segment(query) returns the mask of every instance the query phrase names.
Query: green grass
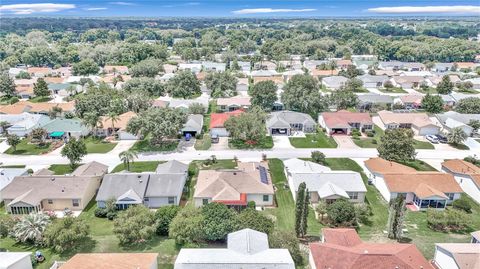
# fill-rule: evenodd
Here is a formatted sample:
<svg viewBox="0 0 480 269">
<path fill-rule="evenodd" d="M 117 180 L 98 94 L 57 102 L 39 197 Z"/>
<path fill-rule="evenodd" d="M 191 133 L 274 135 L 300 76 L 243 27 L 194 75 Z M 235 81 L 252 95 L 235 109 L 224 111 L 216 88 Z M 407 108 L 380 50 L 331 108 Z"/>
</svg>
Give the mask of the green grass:
<svg viewBox="0 0 480 269">
<path fill-rule="evenodd" d="M 393 88 L 388 89 L 386 88 L 381 88 L 377 89 L 381 92 L 386 93 L 406 93 L 408 92 L 399 87 L 395 87 Z"/>
<path fill-rule="evenodd" d="M 11 147 L 6 151 L 5 152 L 6 154 L 19 155 L 39 155 L 47 153 L 51 151 L 53 147 L 54 146 L 50 143 L 45 143 L 45 144 L 41 146 L 36 144 L 29 143 L 31 139 L 22 139 L 18 145 L 16 146 L 16 150 L 14 151 L 13 147 Z"/>
<path fill-rule="evenodd" d="M 90 137 L 88 137 L 84 139 L 87 148 L 87 152 L 88 154 L 95 153 L 106 153 L 111 151 L 117 144 L 118 143 L 111 143 L 100 138 Z"/>
<path fill-rule="evenodd" d="M 47 102 L 51 100 L 52 100 L 52 98 L 44 96 L 42 97 L 43 96 L 39 96 L 35 97 L 28 100 L 33 103 L 38 103 Z"/>
<path fill-rule="evenodd" d="M 476 142 L 480 143 L 480 139 L 475 139 Z"/>
<path fill-rule="evenodd" d="M 209 134 L 204 134 L 202 138 L 200 139 L 196 139 L 194 147 L 197 150 L 206 150 L 210 149 L 211 145 L 211 138 Z"/>
<path fill-rule="evenodd" d="M 381 140 L 381 138 L 384 134 L 384 132 L 381 128 L 376 125 L 374 126 L 375 134 L 373 138 L 370 137 L 366 138 L 352 139 L 354 143 L 358 146 L 362 148 L 376 148 L 378 147 Z M 417 149 L 434 149 L 434 146 L 429 142 L 427 142 L 415 140 L 414 148 Z M 372 142 L 374 141 L 375 139 L 377 143 Z"/>
<path fill-rule="evenodd" d="M 437 92 L 436 88 L 430 87 L 429 86 L 427 90 L 423 90 L 423 89 L 419 87 L 420 88 L 415 89 L 415 91 L 425 94 L 429 93 L 432 94 L 438 94 L 438 92 Z"/>
<path fill-rule="evenodd" d="M 269 149 L 273 148 L 273 138 L 270 136 L 265 136 L 265 137 L 261 139 L 262 140 L 256 142 L 256 144 L 248 144 L 244 141 L 243 140 L 239 140 L 229 139 L 228 142 L 229 147 L 233 149 Z"/>
<path fill-rule="evenodd" d="M 428 164 L 423 161 L 419 160 L 416 160 L 412 161 L 402 162 L 402 164 L 413 168 L 417 170 L 418 171 L 437 171 L 437 170 Z"/>
<path fill-rule="evenodd" d="M 149 139 L 142 139 L 144 140 L 137 141 L 130 149 L 139 152 L 159 152 L 172 151 L 176 150 L 176 149 L 178 145 L 178 141 L 169 141 L 164 143 L 160 145 L 153 145 L 151 144 Z"/>
<path fill-rule="evenodd" d="M 414 148 L 417 149 L 435 149 L 433 145 L 429 142 L 415 140 Z"/>
<path fill-rule="evenodd" d="M 319 133 L 311 134 L 306 134 L 306 138 L 290 137 L 289 139 L 292 146 L 296 148 L 335 148 L 339 145 L 335 142 L 333 138 L 329 137 L 324 133 L 322 132 L 317 132 Z"/>
<path fill-rule="evenodd" d="M 25 165 L 3 165 L 5 166 L 0 166 L 0 168 L 24 168 L 27 166 Z"/>
<path fill-rule="evenodd" d="M 453 144 L 448 144 L 452 147 L 459 150 L 469 150 L 469 147 L 463 144 L 455 144 L 451 143 Z"/>
<path fill-rule="evenodd" d="M 164 162 L 156 161 L 136 161 L 130 163 L 130 172 L 151 172 L 155 171 L 158 165 Z M 118 165 L 112 170 L 112 173 L 120 172 L 126 170 L 127 170 L 123 163 L 122 163 Z"/>
<path fill-rule="evenodd" d="M 48 170 L 53 171 L 55 175 L 63 175 L 72 173 L 76 168 L 77 167 L 73 168 L 68 164 L 52 164 L 48 169 Z M 80 164 L 76 166 L 78 167 Z"/>
</svg>

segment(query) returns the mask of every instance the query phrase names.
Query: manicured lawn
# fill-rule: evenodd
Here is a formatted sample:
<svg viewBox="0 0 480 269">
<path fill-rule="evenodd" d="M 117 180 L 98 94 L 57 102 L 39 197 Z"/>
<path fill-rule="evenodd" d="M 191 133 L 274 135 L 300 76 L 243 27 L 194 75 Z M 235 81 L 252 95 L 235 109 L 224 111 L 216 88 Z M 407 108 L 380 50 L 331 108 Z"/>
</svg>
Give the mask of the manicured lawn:
<svg viewBox="0 0 480 269">
<path fill-rule="evenodd" d="M 84 139 L 87 149 L 87 153 L 91 154 L 92 153 L 106 153 L 112 150 L 117 144 L 115 143 L 111 143 L 102 139 L 93 137 L 88 137 Z"/>
<path fill-rule="evenodd" d="M 273 138 L 270 136 L 265 136 L 264 138 L 254 144 L 249 144 L 242 140 L 239 140 L 229 139 L 229 147 L 233 149 L 271 149 L 273 146 Z"/>
<path fill-rule="evenodd" d="M 450 146 L 459 150 L 469 150 L 469 147 L 463 144 L 449 144 Z"/>
<path fill-rule="evenodd" d="M 53 147 L 54 146 L 50 143 L 45 143 L 45 144 L 41 146 L 36 144 L 29 143 L 31 139 L 22 139 L 20 143 L 17 146 L 15 152 L 11 146 L 7 151 L 5 151 L 6 154 L 19 155 L 39 155 L 47 153 L 51 151 Z"/>
<path fill-rule="evenodd" d="M 408 92 L 402 89 L 403 88 L 396 87 L 394 88 L 389 88 L 391 89 L 383 88 L 377 89 L 381 92 L 388 93 L 406 93 Z"/>
<path fill-rule="evenodd" d="M 352 139 L 354 143 L 358 146 L 362 148 L 377 148 L 379 145 L 381 137 L 384 135 L 384 131 L 376 125 L 374 126 L 375 134 L 373 138 L 370 137 L 366 138 Z M 431 143 L 422 141 L 415 140 L 414 148 L 417 149 L 434 149 L 434 147 Z M 375 139 L 376 143 L 373 142 Z"/>
<path fill-rule="evenodd" d="M 5 166 L 0 166 L 0 168 L 24 168 L 27 166 L 25 165 L 3 165 Z"/>
<path fill-rule="evenodd" d="M 158 165 L 164 162 L 156 161 L 136 161 L 130 163 L 130 172 L 151 172 L 155 171 Z M 126 166 L 122 163 L 118 165 L 112 170 L 112 173 L 120 172 L 126 170 Z"/>
<path fill-rule="evenodd" d="M 428 142 L 415 140 L 414 148 L 417 149 L 434 149 L 433 143 L 432 145 L 430 142 Z"/>
<path fill-rule="evenodd" d="M 76 168 L 71 169 L 73 168 L 68 164 L 52 164 L 48 169 L 54 172 L 55 175 L 63 175 L 72 173 L 75 169 Z M 77 168 L 79 166 L 78 164 Z"/>
<path fill-rule="evenodd" d="M 178 141 L 170 141 L 166 142 L 161 145 L 152 145 L 148 139 L 144 139 L 144 140 L 137 141 L 130 149 L 139 152 L 155 152 L 172 151 L 176 150 L 176 149 L 178 145 Z"/>
<path fill-rule="evenodd" d="M 437 170 L 428 164 L 420 160 L 416 160 L 414 161 L 410 161 L 402 163 L 403 164 L 407 166 L 409 166 L 419 171 L 437 171 Z"/>
<path fill-rule="evenodd" d="M 437 90 L 435 88 L 429 87 L 427 90 L 423 90 L 422 88 L 415 89 L 415 91 L 426 94 L 428 93 L 433 94 L 438 94 Z"/>
<path fill-rule="evenodd" d="M 206 135 L 203 135 L 202 139 L 196 139 L 194 147 L 197 150 L 206 150 L 210 149 L 211 145 L 211 138 L 209 134 L 204 134 Z"/>
<path fill-rule="evenodd" d="M 39 96 L 37 97 L 36 97 L 29 99 L 30 102 L 35 103 L 47 102 L 53 99 L 49 97 L 43 97 Z"/>
<path fill-rule="evenodd" d="M 289 138 L 291 145 L 296 148 L 335 148 L 337 147 L 337 143 L 335 142 L 333 138 L 329 137 L 324 133 L 323 132 L 319 132 L 315 134 L 306 134 L 306 137 L 304 138 L 293 137 Z"/>
</svg>

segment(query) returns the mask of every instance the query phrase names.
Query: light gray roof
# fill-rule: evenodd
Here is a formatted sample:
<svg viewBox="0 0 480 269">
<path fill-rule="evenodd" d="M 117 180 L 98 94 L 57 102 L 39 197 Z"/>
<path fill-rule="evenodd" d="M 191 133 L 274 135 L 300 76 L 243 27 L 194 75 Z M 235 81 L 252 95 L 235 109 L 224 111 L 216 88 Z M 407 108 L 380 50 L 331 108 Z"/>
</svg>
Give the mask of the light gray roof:
<svg viewBox="0 0 480 269">
<path fill-rule="evenodd" d="M 266 124 L 268 128 L 290 128 L 290 124 L 299 123 L 306 125 L 315 125 L 315 122 L 311 116 L 307 114 L 298 112 L 290 111 L 279 111 L 270 113 L 270 116 L 267 121 Z"/>
<path fill-rule="evenodd" d="M 113 174 L 108 174 L 104 176 L 102 183 L 97 194 L 96 201 L 105 201 L 111 198 L 117 199 L 121 196 L 127 193 L 131 190 L 137 194 L 139 198 L 143 200 L 147 187 L 150 174 L 144 173 L 117 173 Z"/>
<path fill-rule="evenodd" d="M 174 108 L 180 107 L 187 108 L 192 104 L 197 103 L 199 103 L 205 107 L 208 107 L 208 103 L 209 101 L 208 99 L 203 97 L 198 97 L 200 98 L 192 99 L 178 99 L 172 98 L 169 102 L 169 107 Z"/>
<path fill-rule="evenodd" d="M 188 164 L 185 164 L 181 162 L 174 160 L 164 163 L 160 164 L 157 166 L 156 173 L 172 173 L 170 174 L 177 173 L 183 174 L 187 173 L 188 169 Z"/>
<path fill-rule="evenodd" d="M 150 176 L 145 194 L 146 197 L 161 197 L 176 196 L 182 193 L 185 181 L 186 174 L 150 174 Z"/>
<path fill-rule="evenodd" d="M 18 176 L 27 175 L 27 170 L 24 168 L 0 168 L 0 190 L 1 190 L 5 187 L 12 181 L 14 177 Z"/>
<path fill-rule="evenodd" d="M 380 61 L 379 64 L 379 66 L 386 67 L 403 67 L 404 63 L 400 61 Z"/>
<path fill-rule="evenodd" d="M 372 75 L 367 74 L 357 77 L 359 79 L 364 83 L 383 83 L 387 81 L 389 79 L 388 76 L 384 75 Z"/>
<path fill-rule="evenodd" d="M 305 173 L 320 172 L 324 172 L 331 171 L 331 169 L 330 168 L 313 162 L 301 160 L 302 159 L 292 158 L 294 159 L 290 159 L 283 161 L 285 168 L 286 169 L 287 169 L 289 173 Z"/>
<path fill-rule="evenodd" d="M 393 103 L 393 99 L 392 97 L 388 95 L 376 94 L 364 94 L 360 95 L 357 95 L 358 99 L 359 99 L 360 103 L 386 103 L 388 104 Z"/>
<path fill-rule="evenodd" d="M 322 83 L 324 83 L 334 87 L 340 87 L 342 84 L 347 82 L 349 80 L 345 77 L 341 76 L 328 76 L 330 77 L 325 77 L 322 79 Z"/>
<path fill-rule="evenodd" d="M 268 240 L 268 236 L 264 233 L 260 232 L 250 229 L 244 229 L 239 231 L 228 234 L 228 246 L 227 248 L 235 251 L 240 253 L 249 254 L 253 254 L 269 249 Z"/>
<path fill-rule="evenodd" d="M 445 124 L 448 118 L 464 124 L 468 124 L 471 120 L 480 120 L 480 114 L 463 114 L 453 111 L 449 111 L 441 114 L 436 114 L 436 116 L 440 121 L 441 123 Z"/>
<path fill-rule="evenodd" d="M 441 70 L 450 69 L 453 67 L 453 63 L 435 63 L 433 68 L 437 70 Z"/>
<path fill-rule="evenodd" d="M 13 268 L 14 265 L 18 262 L 26 257 L 28 257 L 29 262 L 30 260 L 30 255 L 33 253 L 29 252 L 0 252 L 0 268 Z M 31 264 L 29 267 L 14 267 L 24 269 L 32 268 Z"/>
<path fill-rule="evenodd" d="M 197 114 L 193 114 L 188 116 L 187 121 L 182 129 L 182 132 L 194 131 L 198 133 L 201 133 L 203 126 L 203 115 Z"/>
<path fill-rule="evenodd" d="M 84 164 L 80 166 L 72 172 L 72 175 L 77 176 L 97 176 L 102 175 L 108 172 L 108 166 L 105 165 L 95 161 Z"/>
<path fill-rule="evenodd" d="M 34 114 L 30 116 L 32 117 L 26 117 L 22 120 L 15 122 L 11 127 L 7 128 L 7 131 L 19 130 L 27 130 L 29 129 L 42 127 L 46 124 L 52 120 L 47 116 L 39 114 Z"/>
<path fill-rule="evenodd" d="M 48 133 L 55 132 L 75 132 L 88 133 L 88 129 L 81 121 L 76 119 L 71 119 L 57 118 L 52 120 L 43 126 L 47 131 Z"/>
<path fill-rule="evenodd" d="M 351 171 L 329 171 L 331 172 L 313 173 L 292 173 L 291 176 L 295 190 L 298 190 L 298 186 L 303 182 L 305 182 L 307 188 L 311 191 L 319 191 L 323 189 L 325 184 L 333 184 L 337 187 L 342 189 L 347 192 L 366 192 L 366 188 L 361 177 L 359 173 Z"/>
</svg>

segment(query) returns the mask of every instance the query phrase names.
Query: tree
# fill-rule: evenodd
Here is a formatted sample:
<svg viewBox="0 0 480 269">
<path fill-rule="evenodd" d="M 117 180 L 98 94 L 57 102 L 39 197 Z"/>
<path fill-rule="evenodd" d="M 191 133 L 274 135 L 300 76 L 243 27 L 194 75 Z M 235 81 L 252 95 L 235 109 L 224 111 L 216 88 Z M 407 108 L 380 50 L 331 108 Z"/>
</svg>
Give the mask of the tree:
<svg viewBox="0 0 480 269">
<path fill-rule="evenodd" d="M 7 130 L 6 130 L 10 125 L 10 123 L 6 121 L 0 121 L 0 124 L 1 134 L 7 134 Z"/>
<path fill-rule="evenodd" d="M 44 232 L 47 227 L 50 223 L 50 218 L 46 214 L 40 213 L 32 213 L 22 217 L 14 226 L 12 230 L 12 234 L 14 238 L 18 241 L 23 243 L 28 242 L 37 245 L 41 244 L 43 242 L 43 238 Z"/>
<path fill-rule="evenodd" d="M 51 119 L 54 119 L 58 117 L 58 115 L 62 114 L 63 110 L 61 107 L 57 106 L 53 106 L 48 113 L 48 114 Z M 66 119 L 66 116 L 65 117 Z"/>
<path fill-rule="evenodd" d="M 135 205 L 130 207 L 124 211 L 119 213 L 117 217 L 114 220 L 114 226 L 113 231 L 119 239 L 121 245 L 133 245 L 140 244 L 144 243 L 152 238 L 155 233 L 155 217 L 153 212 L 152 212 L 146 207 L 142 205 Z"/>
<path fill-rule="evenodd" d="M 472 131 L 472 133 L 476 133 L 480 128 L 480 120 L 471 119 L 468 124 L 469 126 L 473 128 Z"/>
<path fill-rule="evenodd" d="M 320 215 L 322 221 L 323 221 L 325 213 L 326 215 L 327 213 L 327 205 L 325 201 L 321 200 L 318 203 L 318 204 L 316 208 L 317 213 Z"/>
<path fill-rule="evenodd" d="M 169 205 L 171 206 L 163 206 L 158 209 L 155 213 L 156 227 L 156 234 L 164 236 L 168 236 L 169 232 L 169 227 L 172 221 L 181 209 L 179 206 L 173 205 Z"/>
<path fill-rule="evenodd" d="M 5 215 L 0 216 L 0 238 L 4 238 L 7 237 L 12 230 L 16 222 L 12 216 L 8 214 L 3 214 Z"/>
<path fill-rule="evenodd" d="M 120 160 L 123 162 L 124 166 L 124 169 L 125 167 L 127 171 L 130 171 L 130 162 L 134 163 L 133 162 L 135 158 L 138 158 L 137 153 L 136 151 L 132 149 L 129 149 L 125 151 L 122 151 L 119 155 Z"/>
<path fill-rule="evenodd" d="M 346 226 L 354 225 L 356 221 L 355 207 L 351 202 L 347 200 L 342 198 L 343 199 L 338 199 L 332 203 L 327 206 L 327 213 L 329 218 L 335 226 L 341 226 L 348 225 Z"/>
<path fill-rule="evenodd" d="M 462 99 L 461 100 L 457 102 L 455 109 L 457 112 L 465 114 L 480 114 L 480 98 L 478 97 L 470 97 Z"/>
<path fill-rule="evenodd" d="M 20 71 L 20 73 L 14 77 L 17 79 L 31 79 L 31 77 L 29 73 L 25 71 Z"/>
<path fill-rule="evenodd" d="M 13 79 L 9 77 L 10 76 L 6 73 L 1 73 L 0 76 L 0 93 L 2 93 L 8 97 L 11 97 L 16 95 L 16 87 Z"/>
<path fill-rule="evenodd" d="M 364 73 L 362 70 L 358 69 L 353 65 L 349 65 L 346 70 L 341 70 L 339 73 L 340 76 L 344 76 L 351 79 L 364 74 Z"/>
<path fill-rule="evenodd" d="M 333 105 L 338 109 L 336 110 L 341 110 L 350 108 L 354 108 L 358 105 L 359 100 L 357 96 L 353 91 L 343 88 L 333 92 L 330 95 L 329 101 L 331 105 Z"/>
<path fill-rule="evenodd" d="M 150 77 L 152 78 L 156 76 L 159 72 L 163 70 L 161 61 L 156 59 L 147 59 L 142 61 L 141 61 L 136 64 L 131 68 L 130 69 L 130 73 L 131 73 L 133 77 Z"/>
<path fill-rule="evenodd" d="M 355 92 L 361 92 L 363 89 L 363 81 L 357 78 L 351 78 L 347 80 L 344 87 L 343 88 L 348 91 Z"/>
<path fill-rule="evenodd" d="M 468 137 L 464 130 L 460 127 L 456 127 L 452 129 L 451 130 L 447 135 L 448 143 L 456 145 L 459 145 L 463 143 L 467 138 Z"/>
<path fill-rule="evenodd" d="M 452 92 L 454 87 L 454 83 L 452 82 L 451 81 L 449 76 L 448 75 L 444 75 L 442 78 L 442 79 L 438 84 L 436 89 L 439 94 L 449 94 Z"/>
<path fill-rule="evenodd" d="M 138 135 L 142 135 L 145 137 L 149 135 L 151 136 L 150 142 L 153 144 L 160 144 L 164 142 L 164 139 L 169 138 L 176 137 L 185 122 L 187 117 L 184 111 L 180 109 L 166 108 L 155 108 L 153 107 L 140 113 L 129 121 L 127 127 L 127 132 Z"/>
<path fill-rule="evenodd" d="M 39 144 L 42 145 L 44 144 L 44 141 L 46 137 L 48 134 L 46 129 L 42 128 L 39 127 L 32 130 L 31 133 L 32 141 L 38 141 Z"/>
<path fill-rule="evenodd" d="M 309 201 L 308 194 L 308 189 L 306 189 L 306 184 L 303 182 L 299 185 L 296 198 L 295 222 L 295 231 L 297 235 L 297 236 L 302 237 L 307 234 L 307 229 L 308 205 Z"/>
<path fill-rule="evenodd" d="M 273 232 L 274 226 L 274 222 L 269 218 L 254 208 L 247 208 L 242 211 L 238 214 L 236 218 L 237 228 L 239 230 L 247 228 L 255 230 L 261 232 L 265 233 L 269 235 Z"/>
<path fill-rule="evenodd" d="M 320 164 L 325 164 L 325 154 L 320 151 L 312 151 L 311 154 L 311 158 L 313 162 Z"/>
<path fill-rule="evenodd" d="M 93 112 L 86 112 L 83 116 L 83 120 L 82 120 L 85 126 L 88 126 L 92 132 L 95 137 L 97 134 L 96 129 L 100 126 L 102 122 L 100 117 L 98 113 L 91 111 Z"/>
<path fill-rule="evenodd" d="M 72 69 L 74 75 L 86 76 L 89 75 L 96 74 L 99 72 L 99 68 L 97 64 L 91 59 L 85 59 L 77 63 L 73 64 Z"/>
<path fill-rule="evenodd" d="M 188 71 L 179 71 L 173 78 L 169 80 L 166 86 L 167 92 L 169 92 L 172 97 L 188 99 L 201 94 L 200 83 L 196 77 L 192 72 Z"/>
<path fill-rule="evenodd" d="M 267 115 L 264 111 L 257 107 L 253 107 L 249 112 L 239 114 L 238 116 L 233 116 L 228 119 L 227 120 L 224 125 L 228 132 L 230 132 L 232 139 L 239 140 L 243 141 L 250 144 L 255 144 L 262 140 L 266 135 L 265 127 L 265 123 Z"/>
<path fill-rule="evenodd" d="M 403 226 L 405 215 L 406 208 L 405 203 L 405 199 L 401 196 L 399 196 L 390 202 L 389 216 L 388 219 L 388 237 L 392 239 L 400 240 L 403 235 Z"/>
<path fill-rule="evenodd" d="M 39 78 L 35 84 L 34 85 L 33 91 L 36 96 L 43 97 L 47 97 L 51 95 L 51 91 L 48 89 L 48 85 L 47 84 L 43 78 Z"/>
<path fill-rule="evenodd" d="M 89 231 L 89 225 L 84 219 L 80 218 L 76 218 L 71 216 L 67 216 L 56 221 L 47 227 L 45 231 L 44 236 L 45 244 L 53 249 L 57 252 L 62 253 L 68 251 L 77 249 L 82 242 L 88 237 Z"/>
<path fill-rule="evenodd" d="M 202 212 L 200 208 L 189 207 L 185 207 L 176 215 L 170 224 L 169 229 L 169 237 L 175 239 L 176 244 L 184 244 L 189 243 L 196 242 L 200 241 L 203 237 L 203 232 L 202 227 L 204 220 Z"/>
<path fill-rule="evenodd" d="M 423 109 L 430 113 L 435 113 L 433 114 L 439 113 L 443 111 L 443 101 L 440 95 L 431 95 L 428 93 L 422 98 L 422 102 L 421 104 Z"/>
<path fill-rule="evenodd" d="M 206 86 L 211 92 L 211 97 L 215 98 L 232 97 L 237 94 L 236 89 L 236 85 L 238 81 L 236 77 L 230 72 L 226 71 L 227 72 L 215 72 L 207 74 L 205 78 L 205 82 Z"/>
<path fill-rule="evenodd" d="M 163 96 L 165 93 L 165 86 L 159 81 L 153 78 L 147 77 L 136 77 L 129 80 L 122 86 L 125 91 L 129 93 L 140 92 L 145 93 L 147 91 L 149 95 L 154 96 Z"/>
<path fill-rule="evenodd" d="M 188 109 L 190 114 L 198 114 L 202 115 L 204 114 L 206 110 L 205 106 L 200 103 L 194 103 L 190 104 Z"/>
<path fill-rule="evenodd" d="M 251 103 L 253 106 L 257 106 L 261 108 L 265 111 L 271 111 L 275 102 L 277 101 L 277 85 L 272 81 L 262 81 L 255 84 L 251 89 L 250 95 L 251 97 Z"/>
<path fill-rule="evenodd" d="M 15 134 L 11 134 L 7 135 L 7 141 L 8 145 L 9 145 L 13 148 L 13 152 L 17 151 L 16 150 L 17 145 L 20 144 L 21 141 L 19 136 Z"/>
<path fill-rule="evenodd" d="M 303 265 L 304 262 L 302 252 L 300 249 L 300 243 L 298 239 L 294 233 L 290 231 L 276 230 L 269 236 L 268 235 L 269 245 L 272 248 L 279 248 L 288 249 L 289 252 L 296 265 L 299 266 Z"/>
<path fill-rule="evenodd" d="M 316 80 L 312 76 L 306 75 L 294 75 L 286 84 L 283 89 L 284 90 L 281 96 L 282 103 L 283 103 L 286 109 L 306 113 L 316 117 L 318 113 L 326 110 L 328 106 L 326 100 L 321 96 L 318 84 Z"/>
<path fill-rule="evenodd" d="M 226 205 L 219 203 L 210 203 L 202 207 L 203 223 L 203 234 L 205 239 L 211 241 L 222 240 L 226 238 L 227 234 L 234 231 L 235 226 L 235 212 L 231 209 L 229 209 Z"/>
<path fill-rule="evenodd" d="M 62 157 L 66 157 L 68 158 L 70 162 L 70 166 L 73 168 L 77 167 L 76 166 L 87 153 L 87 149 L 85 144 L 83 140 L 79 139 L 78 141 L 76 138 L 72 137 L 65 145 L 62 149 L 61 152 Z"/>
<path fill-rule="evenodd" d="M 111 123 L 111 128 L 113 131 L 115 135 L 116 132 L 115 127 L 115 123 L 120 119 L 118 113 L 115 111 L 111 111 L 107 114 L 107 118 Z"/>
<path fill-rule="evenodd" d="M 397 161 L 402 162 L 414 160 L 416 154 L 414 146 L 415 142 L 413 138 L 413 131 L 408 129 L 396 128 L 398 129 L 386 130 L 384 135 L 380 139 L 381 142 L 378 148 L 379 156 L 384 159 L 391 161 Z"/>
</svg>

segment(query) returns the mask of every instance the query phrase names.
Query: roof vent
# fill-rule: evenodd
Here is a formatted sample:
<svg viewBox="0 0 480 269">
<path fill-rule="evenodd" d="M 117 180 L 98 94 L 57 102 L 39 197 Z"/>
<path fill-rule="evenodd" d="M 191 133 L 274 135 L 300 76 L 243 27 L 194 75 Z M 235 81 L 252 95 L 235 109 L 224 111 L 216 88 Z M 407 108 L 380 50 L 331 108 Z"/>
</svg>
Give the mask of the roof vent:
<svg viewBox="0 0 480 269">
<path fill-rule="evenodd" d="M 52 176 L 51 181 L 55 181 L 55 178 L 53 177 Z"/>
<path fill-rule="evenodd" d="M 235 172 L 233 172 L 233 175 L 237 175 L 237 173 Z"/>
<path fill-rule="evenodd" d="M 364 254 L 368 254 L 369 253 L 368 250 L 364 250 Z M 398 267 L 396 268 L 398 269 Z"/>
</svg>

